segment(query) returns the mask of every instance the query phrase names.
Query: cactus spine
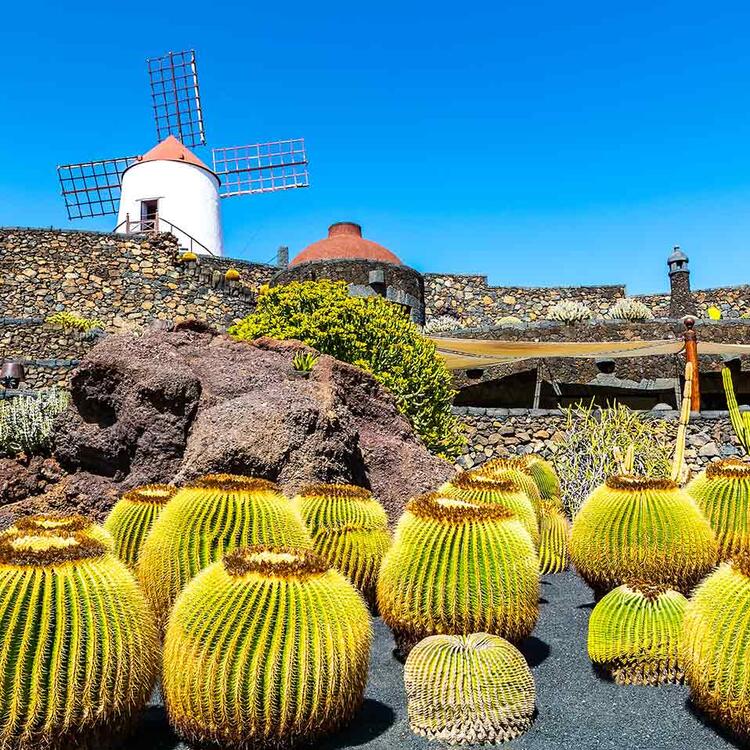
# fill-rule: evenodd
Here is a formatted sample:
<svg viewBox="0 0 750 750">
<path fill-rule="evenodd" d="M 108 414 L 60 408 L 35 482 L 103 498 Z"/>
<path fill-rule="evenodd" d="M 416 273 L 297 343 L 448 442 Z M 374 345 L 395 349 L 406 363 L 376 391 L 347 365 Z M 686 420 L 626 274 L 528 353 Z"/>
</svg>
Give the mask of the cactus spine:
<svg viewBox="0 0 750 750">
<path fill-rule="evenodd" d="M 165 642 L 163 689 L 170 722 L 190 745 L 209 742 L 230 749 L 285 747 L 331 732 L 352 718 L 362 701 L 368 670 L 372 623 L 363 600 L 343 575 L 332 569 L 317 554 L 301 548 L 253 547 L 233 552 L 201 572 L 180 594 L 169 621 Z"/>
<path fill-rule="evenodd" d="M 105 546 L 109 552 L 114 548 L 114 541 L 112 535 L 103 527 L 85 516 L 77 514 L 47 513 L 22 517 L 17 519 L 13 525 L 5 531 L 10 533 L 21 531 L 32 534 L 39 532 L 45 532 L 63 534 L 78 532 L 99 542 Z"/>
<path fill-rule="evenodd" d="M 162 627 L 179 592 L 199 571 L 228 552 L 241 547 L 261 544 L 312 548 L 312 542 L 298 514 L 273 482 L 228 473 L 205 476 L 180 490 L 167 505 L 154 524 L 145 542 L 138 565 L 138 577 Z"/>
<path fill-rule="evenodd" d="M 651 685 L 682 682 L 683 672 L 680 663 L 680 651 L 683 622 L 687 600 L 681 593 L 664 587 L 632 584 L 621 586 L 608 593 L 596 605 L 589 620 L 588 653 L 592 661 L 611 675 L 615 682 L 622 684 Z"/>
<path fill-rule="evenodd" d="M 376 581 L 382 560 L 390 544 L 387 515 L 383 507 L 366 489 L 349 485 L 327 484 L 318 484 L 303 488 L 295 500 L 295 504 L 312 538 L 315 551 L 325 559 L 329 565 L 343 573 L 362 594 L 370 605 L 374 605 Z"/>
<path fill-rule="evenodd" d="M 750 632 L 747 625 L 750 608 L 750 557 L 745 553 L 722 565 L 697 588 L 689 602 L 685 616 L 683 640 L 683 657 L 686 680 L 690 687 L 692 701 L 709 716 L 746 740 L 750 739 Z"/>
<path fill-rule="evenodd" d="M 494 481 L 505 478 L 512 480 L 528 497 L 536 514 L 540 514 L 542 497 L 540 491 L 528 465 L 523 458 L 514 457 L 512 458 L 495 458 L 468 472 L 477 479 L 484 481 Z"/>
<path fill-rule="evenodd" d="M 736 459 L 727 459 L 719 462 L 712 463 L 687 486 L 687 492 L 692 496 L 707 518 L 718 539 L 720 560 L 725 560 L 741 552 L 750 551 L 750 464 Z"/>
<path fill-rule="evenodd" d="M 171 485 L 160 484 L 142 486 L 124 494 L 112 509 L 106 520 L 104 525 L 113 537 L 115 554 L 131 569 L 135 569 L 147 536 L 155 520 L 161 513 L 166 504 L 177 492 L 177 488 Z"/>
<path fill-rule="evenodd" d="M 517 643 L 530 635 L 538 616 L 539 582 L 538 560 L 528 533 L 512 513 L 501 505 L 478 505 L 432 493 L 410 500 L 398 524 L 393 544 L 385 557 L 378 582 L 378 606 L 384 621 L 393 630 L 399 652 L 405 655 L 416 642 L 429 635 L 440 633 L 463 634 L 486 632 L 499 635 Z"/>
<path fill-rule="evenodd" d="M 656 585 L 661 584 L 687 593 L 715 564 L 718 551 L 716 540 L 709 524 L 691 497 L 670 480 L 621 475 L 609 478 L 587 498 L 573 521 L 570 543 L 571 558 L 579 573 L 595 591 L 603 593 L 632 579 Z"/>
<path fill-rule="evenodd" d="M 145 706 L 153 686 L 158 660 L 157 632 L 145 599 L 130 571 L 99 542 L 81 531 L 72 532 L 28 531 L 20 530 L 0 535 L 0 619 L 3 637 L 0 643 L 0 663 L 5 687 L 0 693 L 0 749 L 5 750 L 81 747 L 98 749 L 115 738 Z"/>
<path fill-rule="evenodd" d="M 570 523 L 558 504 L 554 501 L 543 501 L 540 522 L 540 537 L 539 550 L 540 570 L 541 574 L 551 574 L 563 572 L 568 568 L 569 561 L 568 548 L 568 542 L 570 531 Z"/>
<path fill-rule="evenodd" d="M 533 677 L 521 653 L 503 638 L 483 633 L 465 635 L 436 635 L 423 639 L 411 652 L 405 663 L 404 678 L 407 695 L 410 726 L 416 734 L 453 745 L 471 745 L 503 742 L 521 736 L 531 725 L 535 708 L 535 687 Z"/>
</svg>

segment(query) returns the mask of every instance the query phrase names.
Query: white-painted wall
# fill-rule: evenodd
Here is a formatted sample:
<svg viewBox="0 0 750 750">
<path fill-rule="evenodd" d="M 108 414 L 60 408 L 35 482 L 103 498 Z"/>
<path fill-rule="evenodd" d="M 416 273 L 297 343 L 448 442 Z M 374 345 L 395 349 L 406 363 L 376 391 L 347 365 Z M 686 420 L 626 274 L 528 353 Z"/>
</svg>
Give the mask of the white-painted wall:
<svg viewBox="0 0 750 750">
<path fill-rule="evenodd" d="M 124 222 L 128 213 L 131 221 L 141 221 L 141 201 L 157 199 L 161 231 L 173 231 L 185 248 L 190 249 L 190 239 L 185 235 L 191 235 L 217 256 L 223 255 L 223 245 L 220 213 L 219 180 L 214 174 L 192 164 L 174 161 L 157 160 L 136 163 L 123 174 L 120 203 L 117 224 Z M 193 242 L 193 252 L 206 254 L 204 249 Z M 185 232 L 170 229 L 164 222 L 171 222 Z M 118 231 L 124 233 L 127 228 L 123 225 Z"/>
</svg>

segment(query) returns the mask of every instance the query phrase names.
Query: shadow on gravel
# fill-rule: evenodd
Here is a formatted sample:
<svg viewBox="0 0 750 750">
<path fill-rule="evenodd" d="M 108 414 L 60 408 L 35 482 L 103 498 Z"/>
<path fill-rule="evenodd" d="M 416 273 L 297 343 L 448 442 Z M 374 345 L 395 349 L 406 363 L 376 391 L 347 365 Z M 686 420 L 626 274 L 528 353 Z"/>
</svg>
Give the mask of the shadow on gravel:
<svg viewBox="0 0 750 750">
<path fill-rule="evenodd" d="M 144 713 L 143 718 L 135 733 L 130 736 L 117 750 L 173 750 L 179 746 L 180 742 L 176 735 L 172 732 L 168 722 L 165 709 L 161 706 L 149 706 Z"/>
<path fill-rule="evenodd" d="M 578 605 L 577 604 L 576 609 L 582 610 L 586 609 L 593 610 L 596 605 L 596 602 L 589 602 L 584 604 Z"/>
<path fill-rule="evenodd" d="M 519 650 L 523 655 L 531 668 L 535 667 L 544 662 L 550 653 L 550 646 L 545 642 L 534 636 L 530 636 L 519 646 Z"/>
<path fill-rule="evenodd" d="M 349 725 L 341 731 L 332 736 L 319 741 L 315 746 L 317 750 L 335 750 L 340 748 L 355 747 L 371 741 L 382 734 L 395 723 L 395 713 L 390 707 L 379 701 L 366 698 L 360 710 Z"/>
<path fill-rule="evenodd" d="M 685 699 L 685 708 L 692 716 L 704 726 L 710 729 L 714 732 L 734 748 L 742 749 L 748 747 L 744 743 L 727 729 L 709 718 L 695 705 L 689 697 Z"/>
</svg>

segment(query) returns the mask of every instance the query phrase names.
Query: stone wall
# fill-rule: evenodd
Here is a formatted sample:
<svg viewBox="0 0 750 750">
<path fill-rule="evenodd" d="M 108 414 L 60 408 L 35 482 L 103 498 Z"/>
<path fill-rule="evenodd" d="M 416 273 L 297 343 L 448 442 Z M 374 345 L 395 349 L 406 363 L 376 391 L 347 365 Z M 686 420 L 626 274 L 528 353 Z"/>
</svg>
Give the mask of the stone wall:
<svg viewBox="0 0 750 750">
<path fill-rule="evenodd" d="M 724 319 L 740 318 L 744 314 L 750 314 L 750 286 L 745 285 L 736 287 L 725 287 L 702 290 L 696 290 L 692 292 L 698 315 L 702 317 L 708 317 L 708 308 L 712 306 L 719 308 Z"/>
</svg>

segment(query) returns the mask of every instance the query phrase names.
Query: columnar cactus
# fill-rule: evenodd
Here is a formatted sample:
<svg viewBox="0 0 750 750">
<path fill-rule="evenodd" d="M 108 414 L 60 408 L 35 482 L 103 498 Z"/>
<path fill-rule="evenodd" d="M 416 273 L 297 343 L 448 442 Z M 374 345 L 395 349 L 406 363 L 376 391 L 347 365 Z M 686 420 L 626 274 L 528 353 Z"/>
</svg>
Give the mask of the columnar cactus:
<svg viewBox="0 0 750 750">
<path fill-rule="evenodd" d="M 0 693 L 0 748 L 20 750 L 78 747 L 98 748 L 113 740 L 145 706 L 154 684 L 158 660 L 158 639 L 153 617 L 133 575 L 100 542 L 84 532 L 18 530 L 0 535 L 0 620 L 3 626 L 0 653 L 4 686 Z"/>
<path fill-rule="evenodd" d="M 589 620 L 588 652 L 592 662 L 611 675 L 615 682 L 623 684 L 651 685 L 682 682 L 683 671 L 679 661 L 683 623 L 687 600 L 681 593 L 665 587 L 631 584 L 621 586 L 608 593 L 596 605 Z"/>
<path fill-rule="evenodd" d="M 558 502 L 561 495 L 561 486 L 557 475 L 552 465 L 546 460 L 535 454 L 526 454 L 520 458 L 521 463 L 525 466 L 533 479 L 536 485 L 542 500 L 552 501 L 554 500 Z"/>
<path fill-rule="evenodd" d="M 720 462 L 712 463 L 687 486 L 687 492 L 692 496 L 707 518 L 717 536 L 720 560 L 727 559 L 740 552 L 750 551 L 750 464 L 736 459 L 727 459 Z"/>
<path fill-rule="evenodd" d="M 438 633 L 463 634 L 486 631 L 519 643 L 531 633 L 538 615 L 539 584 L 539 565 L 531 538 L 512 512 L 500 505 L 471 503 L 431 493 L 410 500 L 398 524 L 393 543 L 384 560 L 377 587 L 379 609 L 384 621 L 393 630 L 399 652 L 404 656 L 421 638 Z"/>
<path fill-rule="evenodd" d="M 539 550 L 540 570 L 541 574 L 551 574 L 563 572 L 568 568 L 569 561 L 568 548 L 568 542 L 570 531 L 570 524 L 564 513 L 554 501 L 543 501 L 540 522 L 540 537 Z"/>
<path fill-rule="evenodd" d="M 18 518 L 6 532 L 22 531 L 26 533 L 47 532 L 61 534 L 79 532 L 103 544 L 110 552 L 114 546 L 113 536 L 106 529 L 89 518 L 79 514 L 65 514 L 53 512 L 28 516 Z"/>
<path fill-rule="evenodd" d="M 468 473 L 478 479 L 486 481 L 494 481 L 504 478 L 508 478 L 515 482 L 527 495 L 537 515 L 540 513 L 542 497 L 535 479 L 532 474 L 531 469 L 522 458 L 518 457 L 510 458 L 496 458 L 486 462 L 475 469 L 471 469 Z"/>
<path fill-rule="evenodd" d="M 424 639 L 412 650 L 405 663 L 404 678 L 408 702 L 408 714 L 412 731 L 429 739 L 453 745 L 471 745 L 502 742 L 516 738 L 528 730 L 532 723 L 535 707 L 535 687 L 532 674 L 521 653 L 504 638 L 483 633 L 464 635 L 436 635 Z"/>
<path fill-rule="evenodd" d="M 364 601 L 343 575 L 333 569 L 318 555 L 304 548 L 252 547 L 234 551 L 204 570 L 189 583 L 175 603 L 165 638 L 163 692 L 170 720 L 177 732 L 191 745 L 209 743 L 228 749 L 292 746 L 332 731 L 351 719 L 361 703 L 367 677 L 372 624 Z"/>
<path fill-rule="evenodd" d="M 273 482 L 243 476 L 226 474 L 205 475 L 180 490 L 167 505 L 154 524 L 143 547 L 137 569 L 139 579 L 162 627 L 179 592 L 200 570 L 236 548 L 259 544 L 301 547 L 312 549 L 312 542 L 299 515 Z"/>
<path fill-rule="evenodd" d="M 156 519 L 160 515 L 166 504 L 177 493 L 177 488 L 171 485 L 161 484 L 153 484 L 139 487 L 124 494 L 111 510 L 104 525 L 114 539 L 115 554 L 131 569 L 135 569 L 147 536 Z"/>
<path fill-rule="evenodd" d="M 367 489 L 350 485 L 328 484 L 316 484 L 303 488 L 295 499 L 295 504 L 312 537 L 314 548 L 330 565 L 348 577 L 356 588 L 361 592 L 369 604 L 374 605 L 376 581 L 382 560 L 390 544 L 387 515 L 383 507 Z"/>
<path fill-rule="evenodd" d="M 636 580 L 656 585 L 661 584 L 686 593 L 715 565 L 718 551 L 717 543 L 709 524 L 691 497 L 670 480 L 627 475 L 609 477 L 587 498 L 573 521 L 570 543 L 571 558 L 581 576 L 598 593 L 603 593 L 629 581 Z"/>
<path fill-rule="evenodd" d="M 683 639 L 683 659 L 686 680 L 690 687 L 692 701 L 709 716 L 747 741 L 750 737 L 750 639 L 747 624 L 750 607 L 750 555 L 741 552 L 733 561 L 724 563 L 696 589 L 688 604 L 685 616 Z"/>
<path fill-rule="evenodd" d="M 539 524 L 537 515 L 528 496 L 509 475 L 502 475 L 492 480 L 481 479 L 471 472 L 460 472 L 451 480 L 442 486 L 438 492 L 445 497 L 454 498 L 476 504 L 495 504 L 506 508 L 514 514 L 528 532 L 534 544 L 539 545 Z"/>
</svg>

